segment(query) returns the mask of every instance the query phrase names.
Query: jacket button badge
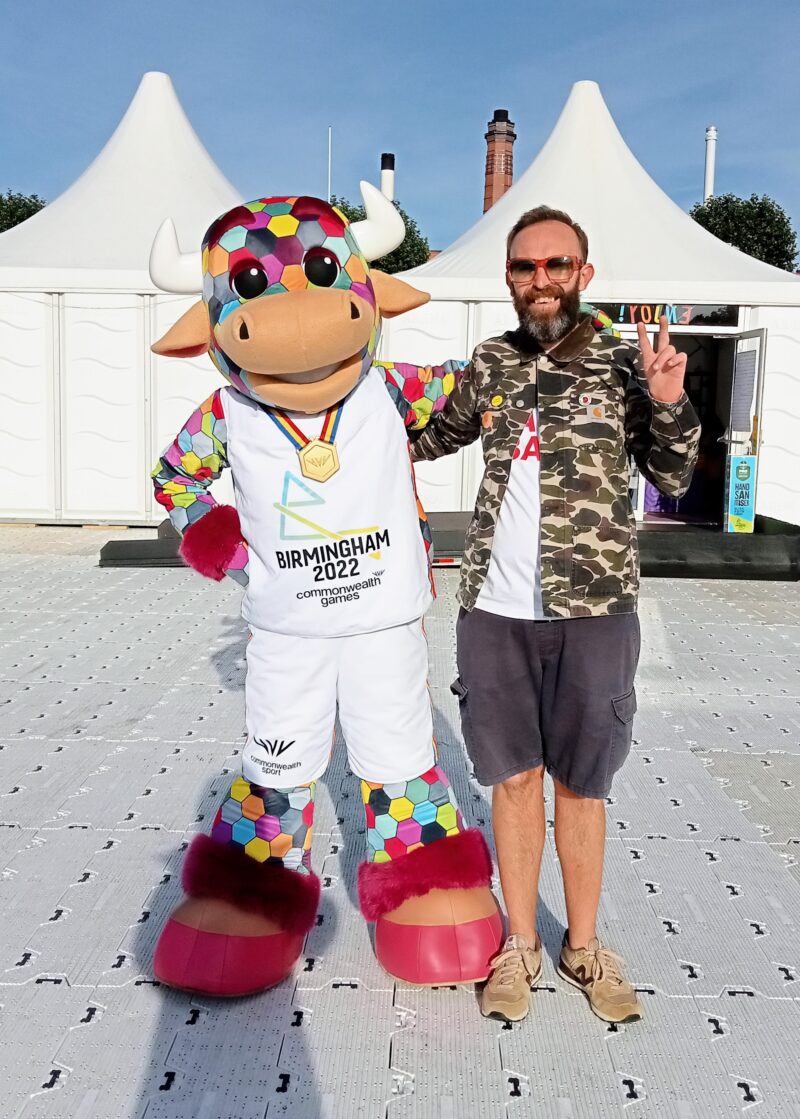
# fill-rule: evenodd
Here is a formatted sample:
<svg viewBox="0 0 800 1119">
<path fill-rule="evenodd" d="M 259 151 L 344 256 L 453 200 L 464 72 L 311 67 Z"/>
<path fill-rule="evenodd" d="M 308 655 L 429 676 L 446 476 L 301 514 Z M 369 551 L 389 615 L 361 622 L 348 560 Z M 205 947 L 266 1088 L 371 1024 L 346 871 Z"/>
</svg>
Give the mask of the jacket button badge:
<svg viewBox="0 0 800 1119">
<path fill-rule="evenodd" d="M 497 394 L 492 397 L 490 402 L 492 407 L 496 408 L 501 406 L 504 400 L 503 394 Z"/>
</svg>

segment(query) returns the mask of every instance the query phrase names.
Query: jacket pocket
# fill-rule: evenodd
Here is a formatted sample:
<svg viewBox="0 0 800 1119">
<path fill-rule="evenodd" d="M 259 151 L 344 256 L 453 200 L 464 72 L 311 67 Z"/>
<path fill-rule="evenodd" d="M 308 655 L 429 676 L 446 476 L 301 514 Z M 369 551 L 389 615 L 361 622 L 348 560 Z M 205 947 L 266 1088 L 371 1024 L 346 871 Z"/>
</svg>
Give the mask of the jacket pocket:
<svg viewBox="0 0 800 1119">
<path fill-rule="evenodd" d="M 571 567 L 571 585 L 574 593 L 580 597 L 601 599 L 630 594 L 633 590 L 631 579 L 631 536 L 627 526 L 611 526 L 607 520 L 597 525 L 576 525 L 573 530 L 573 543 Z"/>
<path fill-rule="evenodd" d="M 584 392 L 578 391 L 573 394 L 570 404 L 570 422 L 573 446 L 577 449 L 582 448 L 616 454 L 623 436 L 622 408 L 624 403 L 619 395 L 603 384 Z"/>
</svg>

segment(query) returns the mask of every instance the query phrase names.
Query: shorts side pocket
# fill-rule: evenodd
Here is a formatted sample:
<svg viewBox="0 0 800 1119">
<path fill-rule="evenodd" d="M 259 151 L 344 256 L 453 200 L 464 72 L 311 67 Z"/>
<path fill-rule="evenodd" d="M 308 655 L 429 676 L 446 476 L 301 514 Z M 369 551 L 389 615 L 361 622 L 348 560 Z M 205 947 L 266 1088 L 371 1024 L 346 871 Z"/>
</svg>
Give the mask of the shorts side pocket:
<svg viewBox="0 0 800 1119">
<path fill-rule="evenodd" d="M 629 754 L 632 740 L 633 720 L 638 707 L 635 686 L 627 695 L 612 699 L 612 723 L 609 762 L 606 779 L 608 784 L 614 774 L 621 768 Z"/>
<path fill-rule="evenodd" d="M 459 675 L 450 685 L 450 690 L 458 699 L 462 733 L 468 753 L 470 753 L 472 734 L 471 722 L 469 716 L 468 698 L 469 690 Z"/>
</svg>

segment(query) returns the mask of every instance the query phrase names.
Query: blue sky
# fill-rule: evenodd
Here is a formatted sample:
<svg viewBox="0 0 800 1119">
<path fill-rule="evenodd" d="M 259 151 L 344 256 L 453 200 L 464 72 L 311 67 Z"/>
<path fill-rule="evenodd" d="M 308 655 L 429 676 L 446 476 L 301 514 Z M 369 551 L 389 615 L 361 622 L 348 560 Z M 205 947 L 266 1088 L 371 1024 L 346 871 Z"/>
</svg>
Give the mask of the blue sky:
<svg viewBox="0 0 800 1119">
<path fill-rule="evenodd" d="M 214 160 L 248 198 L 271 193 L 326 193 L 327 125 L 334 125 L 333 191 L 355 198 L 360 177 L 377 181 L 379 152 L 393 150 L 398 159 L 398 196 L 436 248 L 444 248 L 481 214 L 486 125 L 496 107 L 508 108 L 516 124 L 515 169 L 523 172 L 548 135 L 575 80 L 595 79 L 634 155 L 679 205 L 688 209 L 702 192 L 705 125 L 715 123 L 719 130 L 716 191 L 775 196 L 800 228 L 800 3 L 796 0 L 674 0 L 669 5 L 630 0 L 471 3 L 467 0 L 253 0 L 248 4 L 180 0 L 42 1 L 27 5 L 2 3 L 3 59 L 0 74 L 0 188 L 39 193 L 50 201 L 74 180 L 107 141 L 146 69 L 169 72 L 183 105 Z"/>
</svg>

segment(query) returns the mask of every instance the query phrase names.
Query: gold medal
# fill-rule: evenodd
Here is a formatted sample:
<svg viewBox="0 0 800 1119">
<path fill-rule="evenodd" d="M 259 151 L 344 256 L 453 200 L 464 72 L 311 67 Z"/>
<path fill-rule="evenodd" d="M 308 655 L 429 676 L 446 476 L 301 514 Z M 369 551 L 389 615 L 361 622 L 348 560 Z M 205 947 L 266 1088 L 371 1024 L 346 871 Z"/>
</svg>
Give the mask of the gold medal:
<svg viewBox="0 0 800 1119">
<path fill-rule="evenodd" d="M 319 482 L 324 482 L 337 473 L 340 468 L 338 452 L 334 444 L 343 405 L 340 403 L 327 410 L 319 437 L 309 440 L 292 419 L 280 410 L 271 408 L 266 410 L 266 414 L 294 446 L 297 452 L 302 475 L 307 479 Z"/>
<path fill-rule="evenodd" d="M 320 439 L 314 439 L 298 450 L 301 472 L 305 478 L 319 482 L 324 482 L 337 473 L 340 468 L 338 453 L 333 444 Z"/>
</svg>

